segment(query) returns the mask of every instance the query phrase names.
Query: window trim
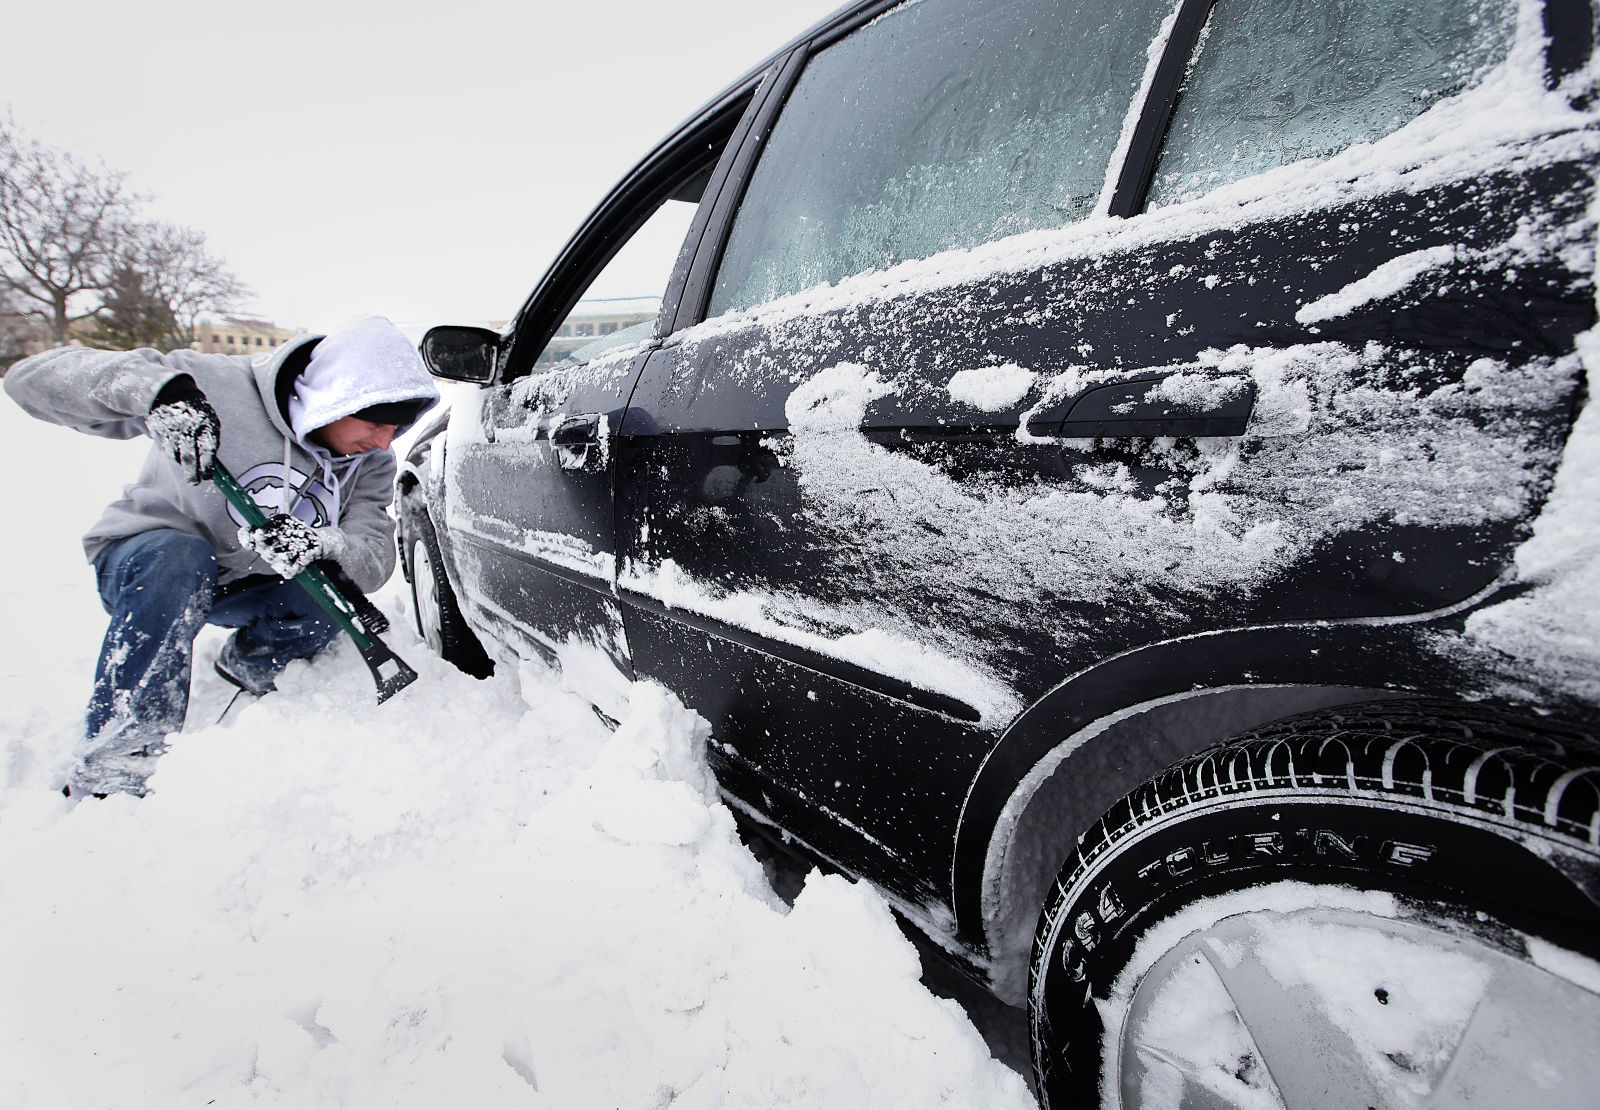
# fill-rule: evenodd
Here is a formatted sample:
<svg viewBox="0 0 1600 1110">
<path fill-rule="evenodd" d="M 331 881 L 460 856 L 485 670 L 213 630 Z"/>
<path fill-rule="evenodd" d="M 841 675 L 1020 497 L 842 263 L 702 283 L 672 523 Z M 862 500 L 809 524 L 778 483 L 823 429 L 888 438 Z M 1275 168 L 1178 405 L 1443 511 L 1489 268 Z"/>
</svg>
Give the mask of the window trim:
<svg viewBox="0 0 1600 1110">
<path fill-rule="evenodd" d="M 1181 0 L 1174 22 L 1143 103 L 1138 106 L 1139 116 L 1120 168 L 1107 213 L 1111 217 L 1130 218 L 1142 212 L 1176 106 L 1180 90 L 1193 58 L 1202 32 L 1217 0 Z"/>
<path fill-rule="evenodd" d="M 810 44 L 809 53 L 813 54 L 831 45 L 887 12 L 908 2 L 908 0 L 877 0 L 857 9 L 846 17 L 840 18 L 808 37 Z"/>
<path fill-rule="evenodd" d="M 741 205 L 770 132 L 814 50 L 803 44 L 775 62 L 751 106 L 750 115 L 736 151 L 719 166 L 722 180 L 713 180 L 718 192 L 709 205 L 703 201 L 695 223 L 703 225 L 682 291 L 669 323 L 661 329 L 664 337 L 703 320 L 737 211 Z"/>
<path fill-rule="evenodd" d="M 719 172 L 725 179 L 729 152 L 739 144 L 766 71 L 734 87 L 658 145 L 626 175 L 580 225 L 507 326 L 503 336 L 495 382 L 502 383 L 526 375 L 582 294 L 610 261 L 664 203 L 703 173 L 710 176 L 663 295 L 662 309 L 657 319 L 657 336 L 663 334 L 663 324 L 676 316 L 687 268 L 682 260 L 693 252 L 706 225 L 702 217 L 714 187 L 720 189 Z"/>
</svg>

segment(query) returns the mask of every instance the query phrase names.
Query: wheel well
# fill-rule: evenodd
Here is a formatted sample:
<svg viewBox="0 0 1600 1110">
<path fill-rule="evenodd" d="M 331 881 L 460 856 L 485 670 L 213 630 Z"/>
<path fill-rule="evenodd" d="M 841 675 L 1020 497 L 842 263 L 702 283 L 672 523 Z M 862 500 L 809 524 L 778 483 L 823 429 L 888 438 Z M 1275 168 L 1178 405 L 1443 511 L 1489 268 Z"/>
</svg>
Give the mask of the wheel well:
<svg viewBox="0 0 1600 1110">
<path fill-rule="evenodd" d="M 1025 1003 L 1028 959 L 1038 916 L 1050 886 L 1080 835 L 1113 804 L 1142 783 L 1201 748 L 1241 732 L 1295 714 L 1352 702 L 1407 696 L 1394 691 L 1355 687 L 1299 686 L 1250 686 L 1194 691 L 1133 706 L 1089 724 L 1056 744 L 1013 791 L 990 840 L 983 873 L 983 925 L 990 958 L 991 987 L 999 997 L 1016 1006 Z"/>
</svg>

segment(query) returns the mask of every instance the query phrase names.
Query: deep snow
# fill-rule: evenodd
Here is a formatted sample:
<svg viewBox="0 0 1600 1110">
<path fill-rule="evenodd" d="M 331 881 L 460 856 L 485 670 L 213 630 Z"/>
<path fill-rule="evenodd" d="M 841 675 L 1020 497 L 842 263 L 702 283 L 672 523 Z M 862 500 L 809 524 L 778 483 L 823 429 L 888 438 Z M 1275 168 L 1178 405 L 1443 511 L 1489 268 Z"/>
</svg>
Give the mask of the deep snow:
<svg viewBox="0 0 1600 1110">
<path fill-rule="evenodd" d="M 386 706 L 374 706 L 369 675 L 349 646 L 285 672 L 278 692 L 213 724 L 232 691 L 209 671 L 221 631 L 202 634 L 189 725 L 161 761 L 148 798 L 71 802 L 59 796 L 104 622 L 76 537 L 136 468 L 147 441 L 106 442 L 38 423 L 0 401 L 9 542 L 0 547 L 0 589 L 8 632 L 0 649 L 0 1108 L 286 1105 L 297 1107 L 1031 1107 L 1023 1078 L 994 1060 L 962 1010 L 919 983 L 919 959 L 871 888 L 813 874 L 791 908 L 775 895 L 714 795 L 701 758 L 701 724 L 656 687 L 634 688 L 631 713 L 614 735 L 549 671 L 525 664 L 480 684 L 431 657 L 412 633 L 399 577 L 376 597 L 397 626 L 387 639 L 423 676 Z"/>
<path fill-rule="evenodd" d="M 813 875 L 791 908 L 775 896 L 714 795 L 700 755 L 700 725 L 657 688 L 637 687 L 614 735 L 552 673 L 526 664 L 479 685 L 431 658 L 408 631 L 398 580 L 377 599 L 397 619 L 391 642 L 423 673 L 420 683 L 383 708 L 349 647 L 285 674 L 279 692 L 212 726 L 230 692 L 208 671 L 220 634 L 203 636 L 190 726 L 163 759 L 149 798 L 68 803 L 60 794 L 103 621 L 75 536 L 135 470 L 144 442 L 106 443 L 36 424 L 0 401 L 9 542 L 0 546 L 0 589 L 8 627 L 0 652 L 0 1107 L 339 1106 L 759 1107 L 1030 1106 L 1025 1083 L 993 1059 L 961 1010 L 920 985 L 917 957 L 870 888 Z M 1451 179 L 1492 140 L 1502 159 L 1566 156 L 1590 139 L 1519 54 L 1503 73 L 1386 137 L 1321 162 L 1280 167 L 1133 221 L 1092 220 L 865 274 L 700 325 L 685 343 L 1021 269 L 1294 213 L 1374 191 Z M 1600 464 L 1600 429 L 1586 407 L 1568 443 L 1554 489 L 1515 567 L 1529 593 L 1481 612 L 1442 651 L 1480 651 L 1535 698 L 1543 685 L 1594 695 L 1600 574 L 1592 512 Z M 1517 464 L 1494 470 L 1441 390 L 1421 424 L 1412 395 L 1357 398 L 1393 421 L 1381 460 L 1424 521 L 1523 510 Z M 882 465 L 855 433 L 867 405 L 898 386 L 871 367 L 832 364 L 791 385 L 793 454 L 815 497 L 858 505 L 857 464 Z M 1329 526 L 1360 527 L 1336 498 L 1310 502 L 1287 532 L 1235 511 L 1212 489 L 1237 461 L 1227 453 L 1201 458 L 1193 524 L 1197 577 L 1249 579 Z M 1309 418 L 1313 375 L 1334 386 L 1366 353 L 1313 343 L 1292 349 L 1207 351 L 1171 388 L 1204 388 L 1212 371 L 1251 376 L 1260 391 L 1256 431 L 1294 439 Z M 904 635 L 877 614 L 833 649 L 935 688 L 950 681 L 997 726 L 1008 720 L 1014 694 L 980 665 Z M 711 594 L 670 565 L 626 569 L 625 582 L 668 602 L 771 629 L 804 600 Z M 1082 387 L 1079 372 L 982 365 L 951 372 L 949 396 L 986 412 Z M 1399 257 L 1301 311 L 1314 324 L 1420 282 L 1449 261 L 1444 249 Z M 1079 535 L 1155 532 L 1109 471 L 1067 507 Z M 1487 365 L 1470 385 L 1515 400 L 1600 365 L 1600 341 L 1589 333 L 1574 358 L 1496 380 Z M 901 468 L 929 512 L 991 519 L 1008 506 L 968 496 L 942 475 Z M 1207 1063 L 1236 1061 L 1235 1044 L 1214 1042 L 1199 986 L 1181 1012 Z M 1560 952 L 1538 960 L 1591 989 L 1600 979 L 1593 963 Z M 1446 465 L 1410 465 L 1418 434 L 1448 448 Z M 1386 1033 L 1410 1045 L 1430 1019 L 1415 1015 Z M 1569 247 L 1593 268 L 1593 219 Z M 592 370 L 612 373 L 636 352 L 621 347 Z M 1318 458 L 1306 488 L 1322 489 L 1333 458 Z M 1051 523 L 1029 506 L 1010 506 L 1020 521 Z M 571 549 L 564 557 L 589 566 L 604 554 Z M 1093 595 L 1105 584 L 1063 574 Z M 1383 952 L 1363 942 L 1352 963 Z"/>
</svg>

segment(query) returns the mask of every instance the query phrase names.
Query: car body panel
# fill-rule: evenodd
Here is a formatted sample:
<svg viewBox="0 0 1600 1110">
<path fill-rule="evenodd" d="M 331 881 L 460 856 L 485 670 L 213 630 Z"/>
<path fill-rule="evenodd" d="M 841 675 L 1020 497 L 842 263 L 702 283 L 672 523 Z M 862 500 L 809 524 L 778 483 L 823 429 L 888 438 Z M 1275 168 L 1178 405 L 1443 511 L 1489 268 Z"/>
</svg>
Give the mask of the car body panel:
<svg viewBox="0 0 1600 1110">
<path fill-rule="evenodd" d="M 491 637 L 550 656 L 571 641 L 599 646 L 623 674 L 662 681 L 712 724 L 711 765 L 738 811 L 890 893 L 905 912 L 961 949 L 980 975 L 998 946 L 1015 963 L 1016 937 L 997 938 L 994 899 L 1009 853 L 1065 849 L 1104 803 L 1213 736 L 1198 726 L 1171 748 L 1141 750 L 1117 724 L 1147 705 L 1226 704 L 1232 722 L 1375 694 L 1505 694 L 1460 642 L 1471 612 L 1515 595 L 1514 558 L 1548 496 L 1584 386 L 1577 337 L 1594 326 L 1595 124 L 1581 111 L 1516 136 L 1453 133 L 1431 116 L 1394 142 L 1284 168 L 1186 203 L 1139 211 L 1152 169 L 1138 136 L 1166 116 L 1130 103 L 1137 174 L 1111 165 L 1113 218 L 1022 235 L 862 274 L 722 317 L 702 319 L 728 229 L 788 92 L 816 49 L 889 8 L 881 2 L 847 11 L 760 66 L 654 151 L 587 222 L 504 337 L 502 379 L 454 414 L 425 489 L 465 611 Z M 633 210 L 691 169 L 705 189 L 651 340 L 581 363 L 542 367 L 534 356 L 600 263 L 587 255 L 637 226 Z M 1029 801 L 1052 775 L 1083 780 L 1055 827 L 1029 826 Z M 1540 710 L 1591 716 L 1596 707 L 1557 688 L 1523 691 Z M 714 166 L 694 163 L 708 142 L 724 144 Z"/>
<path fill-rule="evenodd" d="M 744 760 L 800 796 L 836 774 L 821 748 L 862 744 L 863 710 L 845 703 L 822 722 L 811 704 L 819 673 L 893 697 L 897 684 L 927 691 L 929 653 L 942 652 L 965 672 L 934 691 L 955 701 L 896 709 L 904 736 L 949 735 L 931 772 L 855 756 L 857 804 L 833 804 L 838 826 L 806 837 L 891 888 L 897 862 L 876 873 L 828 838 L 853 824 L 873 829 L 901 861 L 948 834 L 947 797 L 994 742 L 985 735 L 1042 698 L 1097 662 L 1182 637 L 1273 623 L 1413 616 L 1448 608 L 1482 591 L 1503 573 L 1553 475 L 1578 385 L 1572 338 L 1594 318 L 1582 276 L 1553 259 L 1525 260 L 1514 283 L 1491 269 L 1526 212 L 1526 177 L 1504 175 L 1354 202 L 1283 224 L 1237 229 L 820 313 L 690 330 L 650 358 L 620 434 L 630 457 L 618 476 L 624 595 L 741 627 L 759 669 L 776 669 L 772 641 L 807 652 L 789 681 L 768 677 L 758 708 L 687 694 L 713 724 L 724 758 Z M 1191 408 L 1168 419 L 1146 413 L 1143 439 L 1062 435 L 1075 410 L 1131 378 L 1147 396 L 1175 379 L 1210 392 L 1242 377 L 1261 399 L 1241 437 L 1192 443 L 1188 457 L 1150 443 L 1158 432 L 1180 438 Z M 698 693 L 707 677 L 742 672 L 728 638 L 634 633 L 636 665 L 674 688 Z M 1447 243 L 1450 251 L 1427 287 L 1410 287 L 1350 314 L 1306 325 L 1295 316 L 1356 278 Z M 979 413 L 951 397 L 955 375 L 985 366 L 1024 368 L 1038 381 L 1071 380 L 1058 398 L 1038 387 L 1003 410 Z M 790 420 L 832 374 L 840 406 L 873 395 L 858 416 L 807 438 L 787 435 Z M 1584 194 L 1571 166 L 1548 167 L 1538 189 L 1567 203 L 1550 220 L 1581 221 Z M 1366 666 L 1343 673 L 1327 659 L 1294 680 L 1370 685 Z M 1389 668 L 1377 684 L 1432 688 L 1427 663 Z M 902 659 L 857 650 L 850 641 L 898 633 Z M 1225 514 L 1208 537 L 1194 503 L 1211 500 Z M 766 814 L 787 829 L 829 825 L 788 812 Z M 1203 341 L 1243 350 L 1200 350 L 1186 319 L 1204 320 Z M 1036 751 L 1029 749 L 999 777 L 1012 787 Z M 911 803 L 912 817 L 887 818 L 883 798 Z M 1094 540 L 1067 531 L 1073 517 L 1099 524 Z M 1509 383 L 1503 391 L 1470 387 L 1490 371 Z M 629 609 L 630 630 L 662 620 Z M 1274 542 L 1252 549 L 1251 532 L 1269 530 Z M 980 804 L 964 820 L 992 820 Z"/>
<path fill-rule="evenodd" d="M 470 419 L 452 422 L 452 462 L 440 518 L 454 539 L 453 556 L 461 566 L 471 566 L 474 589 L 461 596 L 473 615 L 510 626 L 552 658 L 569 638 L 601 647 L 626 674 L 629 664 L 614 587 L 615 571 L 610 428 L 618 421 L 644 354 L 630 347 L 577 367 L 559 366 L 486 390 Z"/>
</svg>

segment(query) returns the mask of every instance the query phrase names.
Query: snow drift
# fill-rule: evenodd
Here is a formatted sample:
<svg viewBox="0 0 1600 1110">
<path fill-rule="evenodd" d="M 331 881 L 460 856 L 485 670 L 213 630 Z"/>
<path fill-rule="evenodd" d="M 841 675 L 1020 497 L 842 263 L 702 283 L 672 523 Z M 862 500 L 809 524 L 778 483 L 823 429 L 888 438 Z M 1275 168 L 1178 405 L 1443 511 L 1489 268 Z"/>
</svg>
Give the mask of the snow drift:
<svg viewBox="0 0 1600 1110">
<path fill-rule="evenodd" d="M 103 621 L 75 538 L 145 447 L 75 438 L 0 405 L 0 429 L 11 474 L 50 457 L 50 483 L 13 485 L 7 503 L 36 541 L 0 551 L 9 635 L 0 649 L 0 946 L 0 1107 L 342 1106 L 697 1107 L 769 1106 L 952 1107 L 1032 1105 L 1024 1080 L 994 1060 L 962 1011 L 920 985 L 918 959 L 871 888 L 813 875 L 791 909 L 778 899 L 738 837 L 703 765 L 703 724 L 657 687 L 634 687 L 630 715 L 613 734 L 549 671 L 528 665 L 479 684 L 431 657 L 407 631 L 398 579 L 378 599 L 396 620 L 390 640 L 423 678 L 384 707 L 374 706 L 369 678 L 349 645 L 287 670 L 274 694 L 212 725 L 232 691 L 209 671 L 221 630 L 202 634 L 190 723 L 163 758 L 149 797 L 70 803 L 57 793 L 77 732 Z"/>
</svg>

